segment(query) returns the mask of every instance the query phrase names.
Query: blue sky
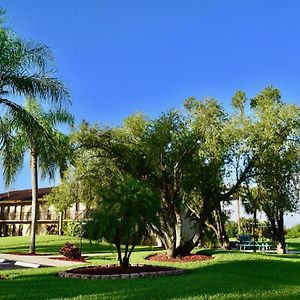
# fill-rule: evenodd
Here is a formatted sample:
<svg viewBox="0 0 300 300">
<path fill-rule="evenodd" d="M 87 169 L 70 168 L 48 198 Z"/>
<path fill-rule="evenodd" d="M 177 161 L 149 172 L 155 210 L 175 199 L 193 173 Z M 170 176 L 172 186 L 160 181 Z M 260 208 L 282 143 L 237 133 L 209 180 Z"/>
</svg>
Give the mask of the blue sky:
<svg viewBox="0 0 300 300">
<path fill-rule="evenodd" d="M 29 0 L 23 1 L 3 0 L 2 5 L 7 11 L 7 24 L 24 37 L 43 42 L 51 47 L 57 59 L 58 75 L 71 90 L 73 102 L 72 110 L 78 122 L 82 119 L 118 125 L 125 116 L 137 111 L 142 111 L 153 117 L 172 107 L 180 107 L 184 99 L 190 96 L 201 98 L 207 96 L 214 96 L 228 106 L 232 95 L 237 89 L 242 89 L 252 96 L 266 86 L 271 84 L 281 89 L 285 99 L 296 103 L 300 97 L 300 59 L 300 30 L 298 15 L 300 8 L 299 1 L 254 0 L 184 1 L 169 0 L 135 1 L 91 0 L 85 1 L 55 0 L 47 1 Z"/>
<path fill-rule="evenodd" d="M 222 102 L 227 109 L 230 105 L 231 97 L 237 89 L 244 89 L 249 96 L 253 96 L 263 88 L 271 84 L 281 89 L 284 99 L 293 103 L 300 103 L 300 31 L 299 20 L 300 2 L 296 0 L 281 1 L 277 0 L 218 0 L 201 1 L 153 0 L 149 1 L 93 0 L 82 1 L 60 0 L 43 1 L 33 0 L 20 1 L 3 0 L 0 5 L 7 10 L 7 25 L 24 38 L 30 38 L 44 43 L 51 47 L 56 57 L 58 75 L 71 90 L 73 104 L 71 110 L 78 123 L 83 119 L 93 122 L 116 125 L 131 113 L 142 111 L 152 117 L 156 117 L 161 112 L 173 107 L 180 108 L 185 98 L 192 96 L 199 98 L 213 96 Z M 30 172 L 24 170 L 12 188 L 30 188 Z"/>
</svg>

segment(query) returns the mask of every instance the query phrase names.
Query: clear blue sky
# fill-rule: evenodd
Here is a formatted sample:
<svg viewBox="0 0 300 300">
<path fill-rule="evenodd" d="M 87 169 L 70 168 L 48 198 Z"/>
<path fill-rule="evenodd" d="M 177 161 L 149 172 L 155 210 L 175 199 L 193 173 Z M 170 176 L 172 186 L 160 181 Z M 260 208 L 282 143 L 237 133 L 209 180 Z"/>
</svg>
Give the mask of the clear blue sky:
<svg viewBox="0 0 300 300">
<path fill-rule="evenodd" d="M 78 122 L 82 119 L 118 125 L 125 116 L 137 111 L 142 111 L 154 117 L 163 111 L 173 107 L 180 107 L 184 99 L 190 96 L 202 97 L 214 96 L 228 106 L 232 95 L 238 89 L 242 89 L 252 96 L 266 86 L 271 84 L 281 89 L 284 97 L 292 102 L 297 102 L 300 97 L 300 34 L 299 17 L 300 1 L 252 0 L 205 1 L 193 0 L 188 1 L 164 0 L 139 1 L 90 0 L 86 1 L 56 0 L 47 1 L 29 0 L 23 1 L 3 0 L 1 5 L 7 10 L 7 24 L 24 37 L 43 42 L 51 47 L 56 57 L 58 74 L 71 90 L 73 102 L 72 110 Z"/>
<path fill-rule="evenodd" d="M 53 50 L 57 61 L 58 75 L 70 89 L 73 103 L 72 110 L 77 122 L 83 119 L 90 121 L 116 125 L 131 113 L 142 111 L 153 117 L 166 110 L 173 107 L 179 108 L 186 97 L 193 96 L 200 98 L 212 95 L 229 107 L 232 95 L 238 89 L 244 89 L 249 96 L 253 96 L 263 88 L 271 84 L 281 89 L 284 99 L 300 104 L 300 30 L 299 21 L 300 1 L 258 0 L 218 0 L 201 1 L 153 0 L 149 1 L 93 0 L 82 1 L 60 0 L 43 1 L 37 0 L 16 1 L 10 0 L 3 0 L 0 5 L 7 10 L 7 25 L 21 36 L 45 43 Z M 30 173 L 16 182 L 14 188 L 30 187 Z"/>
</svg>

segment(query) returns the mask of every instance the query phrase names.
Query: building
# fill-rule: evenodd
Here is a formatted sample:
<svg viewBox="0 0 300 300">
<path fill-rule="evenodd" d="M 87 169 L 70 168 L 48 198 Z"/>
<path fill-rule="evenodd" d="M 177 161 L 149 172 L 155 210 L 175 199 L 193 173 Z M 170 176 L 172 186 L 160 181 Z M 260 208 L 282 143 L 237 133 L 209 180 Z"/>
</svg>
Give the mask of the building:
<svg viewBox="0 0 300 300">
<path fill-rule="evenodd" d="M 12 191 L 0 194 L 0 236 L 15 236 L 30 235 L 31 225 L 31 209 L 32 193 L 31 188 L 27 190 Z M 53 187 L 47 187 L 38 189 L 38 203 L 37 226 L 37 234 L 45 234 L 52 228 L 59 228 L 60 215 L 56 210 L 54 206 L 46 203 L 44 196 L 50 193 Z M 73 220 L 82 217 L 85 207 L 82 203 L 72 205 L 69 209 L 64 212 L 64 218 Z"/>
</svg>

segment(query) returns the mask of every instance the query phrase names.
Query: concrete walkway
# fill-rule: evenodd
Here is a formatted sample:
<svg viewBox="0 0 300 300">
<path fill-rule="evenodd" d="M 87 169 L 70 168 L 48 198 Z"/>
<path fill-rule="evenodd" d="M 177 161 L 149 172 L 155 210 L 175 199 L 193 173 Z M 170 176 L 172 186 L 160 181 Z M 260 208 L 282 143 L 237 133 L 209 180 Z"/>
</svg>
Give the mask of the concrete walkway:
<svg viewBox="0 0 300 300">
<path fill-rule="evenodd" d="M 61 256 L 55 255 L 57 256 L 51 255 L 52 256 L 40 255 L 22 255 L 12 254 L 0 253 L 0 259 L 4 259 L 13 261 L 17 261 L 32 264 L 36 264 L 44 266 L 56 266 L 54 267 L 61 266 L 68 266 L 83 265 L 86 263 L 62 260 L 52 259 L 50 258 L 59 257 L 63 257 Z"/>
</svg>

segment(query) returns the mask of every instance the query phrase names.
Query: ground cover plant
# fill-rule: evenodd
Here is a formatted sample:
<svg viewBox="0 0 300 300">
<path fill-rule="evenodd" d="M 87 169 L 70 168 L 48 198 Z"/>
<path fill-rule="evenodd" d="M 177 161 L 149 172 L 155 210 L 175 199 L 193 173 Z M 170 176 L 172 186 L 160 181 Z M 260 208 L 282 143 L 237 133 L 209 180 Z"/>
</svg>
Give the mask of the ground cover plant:
<svg viewBox="0 0 300 300">
<path fill-rule="evenodd" d="M 219 299 L 223 300 L 236 299 L 299 299 L 300 291 L 300 256 L 295 254 L 284 255 L 253 253 L 243 253 L 231 251 L 217 251 L 207 250 L 202 253 L 212 254 L 214 258 L 206 261 L 185 263 L 167 263 L 151 262 L 143 259 L 154 251 L 137 251 L 132 254 L 132 263 L 143 263 L 178 267 L 187 269 L 186 275 L 152 278 L 112 280 L 86 280 L 62 278 L 57 277 L 57 272 L 63 268 L 28 269 L 8 271 L 0 271 L 1 275 L 9 276 L 8 280 L 0 280 L 0 299 L 119 299 L 178 299 Z M 116 262 L 117 255 L 109 252 L 87 259 L 90 264 L 111 264 Z M 300 239 L 288 240 L 289 244 L 294 243 L 300 249 Z M 3 243 L 1 248 L 3 252 Z"/>
</svg>

